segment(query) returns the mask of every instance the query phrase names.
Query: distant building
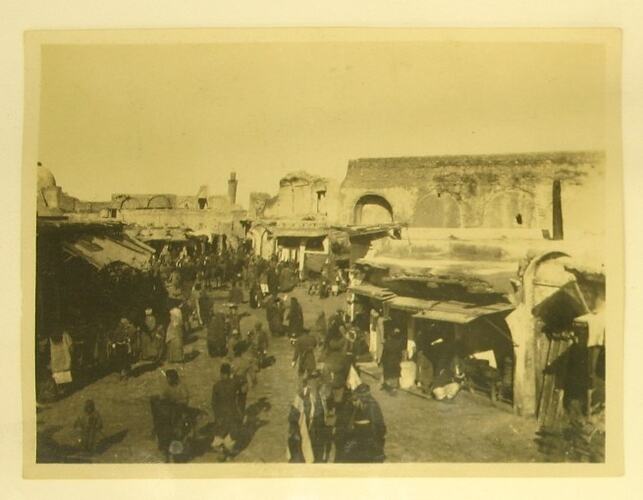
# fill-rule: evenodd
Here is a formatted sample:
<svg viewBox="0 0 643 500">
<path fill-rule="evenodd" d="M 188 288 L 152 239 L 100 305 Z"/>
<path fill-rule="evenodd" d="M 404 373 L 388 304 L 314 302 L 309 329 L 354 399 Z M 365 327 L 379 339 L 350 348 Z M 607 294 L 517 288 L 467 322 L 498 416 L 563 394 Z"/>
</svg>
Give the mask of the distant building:
<svg viewBox="0 0 643 500">
<path fill-rule="evenodd" d="M 55 177 L 49 170 L 38 163 L 37 172 L 37 214 L 40 216 L 59 216 L 67 212 L 74 212 L 80 203 L 78 199 L 70 196 L 63 191 L 61 187 L 57 185 Z"/>
<path fill-rule="evenodd" d="M 339 185 L 337 181 L 313 175 L 303 171 L 297 171 L 284 176 L 280 181 L 278 194 L 273 197 L 265 193 L 252 193 L 250 197 L 249 209 L 256 217 L 270 219 L 296 219 L 303 218 L 310 220 L 336 221 L 339 205 Z"/>
<path fill-rule="evenodd" d="M 134 194 L 130 193 L 114 193 L 110 201 L 102 202 L 81 201 L 64 193 L 57 184 L 53 174 L 43 166 L 38 166 L 38 186 L 37 207 L 39 216 L 66 216 L 78 222 L 93 222 L 103 220 L 117 221 L 135 229 L 137 233 L 146 234 L 144 230 L 167 229 L 186 230 L 204 236 L 223 238 L 228 244 L 233 245 L 244 239 L 246 231 L 245 221 L 247 214 L 246 210 L 235 202 L 238 181 L 234 172 L 230 174 L 226 195 L 209 195 L 208 186 L 200 186 L 196 196 L 185 196 L 169 193 Z"/>
</svg>

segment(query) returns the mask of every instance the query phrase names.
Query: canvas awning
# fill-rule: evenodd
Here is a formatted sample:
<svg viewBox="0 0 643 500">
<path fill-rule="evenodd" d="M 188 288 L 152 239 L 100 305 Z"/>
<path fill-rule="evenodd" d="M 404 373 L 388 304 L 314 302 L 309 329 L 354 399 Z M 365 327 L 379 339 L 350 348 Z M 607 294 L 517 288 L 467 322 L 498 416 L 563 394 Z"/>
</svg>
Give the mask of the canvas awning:
<svg viewBox="0 0 643 500">
<path fill-rule="evenodd" d="M 362 284 L 360 285 L 354 285 L 349 287 L 348 291 L 357 295 L 365 296 L 371 298 L 382 301 L 388 300 L 395 297 L 395 293 L 388 289 L 367 284 Z"/>
<path fill-rule="evenodd" d="M 467 324 L 479 318 L 491 315 L 510 311 L 514 309 L 513 305 L 505 303 L 498 303 L 484 306 L 454 301 L 443 301 L 441 302 L 436 302 L 430 309 L 426 309 L 414 315 L 414 318 L 460 324 Z"/>
<path fill-rule="evenodd" d="M 81 258 L 99 270 L 112 263 L 117 262 L 121 262 L 134 268 L 139 269 L 145 268 L 154 250 L 141 242 L 129 237 L 114 238 L 106 236 L 96 236 L 88 235 L 80 238 L 68 241 L 63 244 L 63 249 L 70 255 Z"/>
<path fill-rule="evenodd" d="M 434 301 L 428 300 L 402 296 L 394 296 L 389 302 L 389 306 L 394 309 L 404 310 L 405 311 L 416 312 L 424 310 L 430 309 L 438 302 Z"/>
</svg>

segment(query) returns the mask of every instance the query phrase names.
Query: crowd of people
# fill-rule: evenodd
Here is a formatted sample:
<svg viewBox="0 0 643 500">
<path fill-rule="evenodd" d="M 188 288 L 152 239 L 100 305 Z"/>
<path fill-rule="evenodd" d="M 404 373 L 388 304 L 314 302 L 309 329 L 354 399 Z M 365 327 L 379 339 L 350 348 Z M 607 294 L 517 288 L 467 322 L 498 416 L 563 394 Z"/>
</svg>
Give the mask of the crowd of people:
<svg viewBox="0 0 643 500">
<path fill-rule="evenodd" d="M 211 402 L 215 431 L 210 447 L 228 458 L 238 453 L 240 436 L 247 418 L 246 401 L 257 381 L 258 373 L 276 361 L 269 353 L 271 338 L 288 338 L 293 349 L 291 363 L 297 374 L 296 397 L 288 413 L 289 431 L 287 442 L 288 459 L 293 462 L 383 462 L 386 429 L 382 413 L 367 384 L 362 383 L 356 369 L 356 361 L 369 355 L 368 338 L 341 308 L 327 319 L 322 311 L 311 329 L 305 327 L 304 312 L 296 296 L 287 296 L 300 282 L 301 277 L 295 264 L 252 255 L 242 247 L 216 255 L 196 249 L 171 252 L 166 245 L 153 260 L 150 271 L 164 282 L 167 293 L 165 307 L 148 307 L 139 312 L 123 314 L 118 323 L 95 344 L 104 370 L 118 373 L 121 381 L 128 381 L 138 362 L 155 365 L 164 374 L 165 388 L 150 399 L 154 433 L 166 461 L 174 461 L 189 454 L 190 443 L 195 439 L 197 411 L 190 407 L 190 396 L 177 368 L 185 361 L 184 344 L 189 331 L 205 329 L 208 356 L 220 359 L 219 377 L 212 389 Z M 70 335 L 64 332 L 51 338 L 51 366 L 53 378 L 61 388 L 73 381 L 71 374 L 74 345 Z M 102 421 L 93 401 L 84 410 L 77 423 L 84 449 L 90 452 L 95 448 Z M 340 271 L 334 285 L 327 284 L 333 270 L 327 261 L 319 278 L 320 298 L 326 297 L 325 286 L 333 293 L 341 293 L 347 284 Z M 244 305 L 265 310 L 266 329 L 260 320 L 247 333 L 241 330 Z M 223 302 L 214 300 L 222 291 L 228 295 Z"/>
</svg>

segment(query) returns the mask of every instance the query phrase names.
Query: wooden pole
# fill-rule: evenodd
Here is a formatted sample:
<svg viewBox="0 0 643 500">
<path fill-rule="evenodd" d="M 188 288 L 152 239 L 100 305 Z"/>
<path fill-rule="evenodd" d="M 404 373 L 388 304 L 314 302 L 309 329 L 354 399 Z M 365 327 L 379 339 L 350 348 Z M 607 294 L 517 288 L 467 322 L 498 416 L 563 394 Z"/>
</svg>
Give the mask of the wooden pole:
<svg viewBox="0 0 643 500">
<path fill-rule="evenodd" d="M 563 230 L 562 198 L 561 195 L 561 184 L 560 180 L 555 180 L 553 183 L 552 202 L 553 216 L 553 222 L 552 227 L 554 240 L 562 240 L 564 235 Z"/>
</svg>

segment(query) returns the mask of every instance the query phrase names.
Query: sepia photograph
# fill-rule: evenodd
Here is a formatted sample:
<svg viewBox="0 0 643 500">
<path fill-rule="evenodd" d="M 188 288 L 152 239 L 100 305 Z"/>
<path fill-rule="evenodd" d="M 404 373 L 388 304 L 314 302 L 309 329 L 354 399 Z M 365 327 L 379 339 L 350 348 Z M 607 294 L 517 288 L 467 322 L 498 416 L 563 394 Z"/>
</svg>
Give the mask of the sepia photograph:
<svg viewBox="0 0 643 500">
<path fill-rule="evenodd" d="M 621 375 L 610 375 L 622 362 L 622 265 L 621 172 L 618 77 L 619 37 L 614 30 L 451 30 L 282 29 L 133 32 L 36 32 L 27 37 L 24 196 L 32 208 L 22 216 L 34 257 L 25 264 L 23 332 L 26 465 L 163 464 L 168 467 L 295 464 L 379 469 L 382 464 L 546 464 L 557 467 L 618 461 L 623 429 L 607 424 L 623 411 Z"/>
</svg>

